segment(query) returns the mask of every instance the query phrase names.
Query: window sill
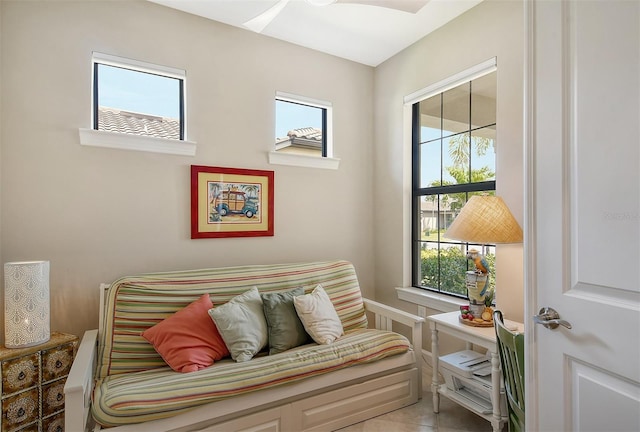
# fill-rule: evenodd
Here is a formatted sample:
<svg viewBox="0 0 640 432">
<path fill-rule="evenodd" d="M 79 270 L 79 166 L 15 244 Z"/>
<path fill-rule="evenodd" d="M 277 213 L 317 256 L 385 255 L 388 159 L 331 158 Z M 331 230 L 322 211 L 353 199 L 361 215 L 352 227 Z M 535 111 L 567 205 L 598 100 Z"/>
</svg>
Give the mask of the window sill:
<svg viewBox="0 0 640 432">
<path fill-rule="evenodd" d="M 441 312 L 451 312 L 459 310 L 459 306 L 468 304 L 468 301 L 462 299 L 458 299 L 453 297 L 436 293 L 413 287 L 398 287 L 396 290 L 399 299 L 406 301 Z"/>
<path fill-rule="evenodd" d="M 279 153 L 274 151 L 268 153 L 269 164 L 284 165 L 303 167 L 327 169 L 338 170 L 340 159 L 324 157 L 310 156 L 294 154 Z"/>
<path fill-rule="evenodd" d="M 195 156 L 196 150 L 196 142 L 188 141 L 181 141 L 163 138 L 133 135 L 123 133 L 102 131 L 91 129 L 79 128 L 80 145 L 103 147 L 128 150 L 143 151 L 188 156 Z"/>
</svg>

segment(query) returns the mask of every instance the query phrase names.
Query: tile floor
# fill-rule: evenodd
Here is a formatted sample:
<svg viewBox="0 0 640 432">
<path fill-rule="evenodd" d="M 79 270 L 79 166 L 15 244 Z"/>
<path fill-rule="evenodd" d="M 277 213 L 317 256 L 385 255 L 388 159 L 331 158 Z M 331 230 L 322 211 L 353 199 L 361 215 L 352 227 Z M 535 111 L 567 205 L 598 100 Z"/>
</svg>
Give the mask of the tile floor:
<svg viewBox="0 0 640 432">
<path fill-rule="evenodd" d="M 426 389 L 423 392 L 423 398 L 413 405 L 340 429 L 339 432 L 486 432 L 492 431 L 491 424 L 487 421 L 468 410 L 458 405 L 442 395 L 440 401 L 440 411 L 437 415 L 433 411 L 433 400 L 431 391 Z M 502 431 L 506 432 L 509 429 L 505 426 Z"/>
</svg>

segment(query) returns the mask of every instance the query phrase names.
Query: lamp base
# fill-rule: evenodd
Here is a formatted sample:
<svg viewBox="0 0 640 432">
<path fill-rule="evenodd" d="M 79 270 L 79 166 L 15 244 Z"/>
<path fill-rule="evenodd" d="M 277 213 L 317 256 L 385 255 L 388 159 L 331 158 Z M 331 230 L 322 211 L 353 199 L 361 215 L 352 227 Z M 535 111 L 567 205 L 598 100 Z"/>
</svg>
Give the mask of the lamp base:
<svg viewBox="0 0 640 432">
<path fill-rule="evenodd" d="M 481 316 L 485 309 L 485 305 L 483 304 L 477 304 L 470 302 L 469 306 L 469 310 L 471 314 L 475 317 L 481 317 Z"/>
<path fill-rule="evenodd" d="M 465 325 L 471 326 L 474 327 L 493 327 L 495 322 L 491 321 L 479 321 L 463 319 L 462 317 L 459 317 L 459 322 Z"/>
<path fill-rule="evenodd" d="M 486 313 L 486 308 L 484 304 L 480 304 L 476 302 L 472 301 L 467 305 L 460 306 L 460 312 L 459 321 L 463 324 L 476 327 L 493 327 L 493 319 L 485 320 L 482 316 L 485 311 Z"/>
<path fill-rule="evenodd" d="M 487 289 L 486 289 L 488 281 L 488 274 L 480 274 L 473 271 L 467 271 L 465 275 L 465 282 L 468 294 L 469 299 L 471 304 L 480 304 L 484 305 L 484 302 Z"/>
</svg>

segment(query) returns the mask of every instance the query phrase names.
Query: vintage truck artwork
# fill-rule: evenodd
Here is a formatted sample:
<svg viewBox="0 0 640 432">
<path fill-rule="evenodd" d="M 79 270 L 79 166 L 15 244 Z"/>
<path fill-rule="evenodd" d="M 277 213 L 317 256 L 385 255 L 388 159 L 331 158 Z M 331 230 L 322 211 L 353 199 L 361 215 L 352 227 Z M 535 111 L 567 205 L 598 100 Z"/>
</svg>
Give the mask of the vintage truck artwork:
<svg viewBox="0 0 640 432">
<path fill-rule="evenodd" d="M 261 185 L 249 183 L 235 184 L 219 182 L 208 182 L 209 198 L 209 222 L 237 222 L 237 217 L 232 216 L 239 215 L 250 219 L 255 218 L 259 221 L 260 217 L 259 208 L 259 204 L 261 193 Z"/>
<path fill-rule="evenodd" d="M 262 170 L 191 165 L 191 239 L 208 238 L 274 236 L 274 172 Z"/>
</svg>

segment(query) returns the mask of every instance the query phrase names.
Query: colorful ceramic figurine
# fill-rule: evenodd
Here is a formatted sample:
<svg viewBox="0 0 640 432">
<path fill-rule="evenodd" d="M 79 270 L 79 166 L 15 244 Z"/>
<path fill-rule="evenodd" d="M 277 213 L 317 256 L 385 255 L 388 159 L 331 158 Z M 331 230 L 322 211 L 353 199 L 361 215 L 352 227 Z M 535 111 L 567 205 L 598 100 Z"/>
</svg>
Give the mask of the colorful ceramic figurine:
<svg viewBox="0 0 640 432">
<path fill-rule="evenodd" d="M 485 258 L 484 255 L 480 254 L 478 250 L 474 249 L 470 249 L 466 255 L 467 259 L 472 260 L 475 266 L 475 271 L 477 274 L 481 274 L 485 275 L 489 273 L 489 267 L 488 263 Z"/>
</svg>

